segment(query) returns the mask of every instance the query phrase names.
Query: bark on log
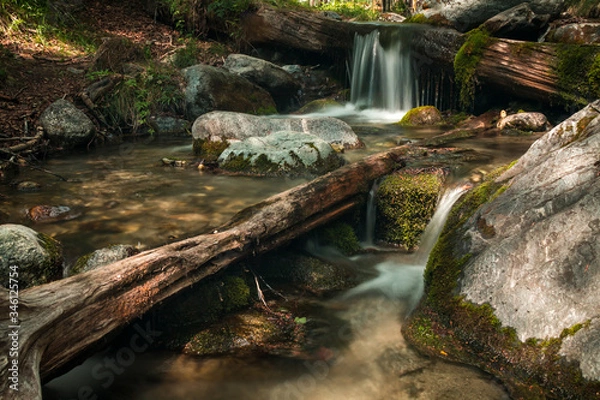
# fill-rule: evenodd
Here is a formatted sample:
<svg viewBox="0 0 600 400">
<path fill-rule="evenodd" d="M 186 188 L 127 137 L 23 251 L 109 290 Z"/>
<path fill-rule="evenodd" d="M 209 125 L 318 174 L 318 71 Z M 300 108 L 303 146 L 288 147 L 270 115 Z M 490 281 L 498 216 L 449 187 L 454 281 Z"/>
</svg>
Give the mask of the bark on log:
<svg viewBox="0 0 600 400">
<path fill-rule="evenodd" d="M 556 70 L 557 61 L 556 46 L 549 44 L 541 44 L 504 39 L 498 39 L 486 48 L 476 70 L 476 75 L 482 83 L 491 84 L 517 96 L 547 103 L 552 99 L 558 99 L 560 92 Z"/>
<path fill-rule="evenodd" d="M 271 44 L 324 54 L 332 52 L 344 52 L 352 49 L 355 32 L 367 33 L 375 29 L 374 25 L 358 24 L 341 21 L 328 17 L 321 13 L 295 10 L 278 10 L 268 7 L 262 7 L 255 12 L 247 15 L 241 21 L 244 40 L 252 45 Z"/>
<path fill-rule="evenodd" d="M 0 293 L 0 307 L 3 311 L 0 318 L 0 348 L 5 349 L 0 356 L 0 374 L 2 399 L 41 399 L 41 383 L 51 378 L 110 333 L 148 311 L 156 304 L 198 281 L 251 254 L 269 250 L 334 217 L 356 204 L 356 194 L 367 193 L 374 180 L 402 166 L 402 146 L 386 152 L 375 155 L 277 195 L 241 212 L 218 232 L 202 235 L 147 251 L 96 270 L 19 292 L 18 300 L 18 321 L 9 320 L 9 292 L 3 289 Z M 10 368 L 14 360 L 18 360 L 19 392 L 9 389 Z M 14 357 L 8 351 L 12 346 L 11 333 L 18 333 L 18 356 Z"/>
</svg>

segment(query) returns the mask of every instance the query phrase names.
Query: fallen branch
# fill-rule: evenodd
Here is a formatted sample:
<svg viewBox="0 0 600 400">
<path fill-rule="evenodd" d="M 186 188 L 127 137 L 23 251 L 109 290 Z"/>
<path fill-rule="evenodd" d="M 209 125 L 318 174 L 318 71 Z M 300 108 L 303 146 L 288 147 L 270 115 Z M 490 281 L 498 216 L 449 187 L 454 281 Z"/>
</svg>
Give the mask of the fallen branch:
<svg viewBox="0 0 600 400">
<path fill-rule="evenodd" d="M 15 358 L 0 357 L 0 377 L 4 399 L 41 399 L 41 383 L 60 373 L 75 360 L 112 332 L 144 314 L 155 305 L 191 285 L 241 259 L 275 248 L 321 224 L 340 216 L 359 204 L 374 180 L 401 167 L 405 147 L 398 147 L 344 167 L 304 184 L 274 196 L 237 214 L 231 221 L 213 234 L 205 234 L 150 250 L 95 270 L 58 281 L 25 290 L 19 293 L 18 321 L 10 321 L 6 312 L 2 314 L 0 321 L 0 347 L 10 349 L 11 325 L 18 324 L 19 392 L 9 389 L 10 366 Z M 3 289 L 0 293 L 0 308 L 8 311 L 10 303 L 8 292 Z"/>
</svg>

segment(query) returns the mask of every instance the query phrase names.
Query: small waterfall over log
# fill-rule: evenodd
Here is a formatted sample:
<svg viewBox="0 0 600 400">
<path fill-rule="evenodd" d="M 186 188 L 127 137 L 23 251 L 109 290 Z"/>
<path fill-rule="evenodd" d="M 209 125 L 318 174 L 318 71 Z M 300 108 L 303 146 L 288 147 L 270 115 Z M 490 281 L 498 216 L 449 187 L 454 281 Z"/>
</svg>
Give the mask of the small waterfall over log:
<svg viewBox="0 0 600 400">
<path fill-rule="evenodd" d="M 351 72 L 351 102 L 357 110 L 375 109 L 397 114 L 402 113 L 421 105 L 432 105 L 441 110 L 447 110 L 456 107 L 456 97 L 454 85 L 453 72 L 440 67 L 426 56 L 417 53 L 412 49 L 411 40 L 417 30 L 430 28 L 412 24 L 397 24 L 393 25 L 380 25 L 370 33 L 364 35 L 356 34 L 352 53 Z"/>
</svg>

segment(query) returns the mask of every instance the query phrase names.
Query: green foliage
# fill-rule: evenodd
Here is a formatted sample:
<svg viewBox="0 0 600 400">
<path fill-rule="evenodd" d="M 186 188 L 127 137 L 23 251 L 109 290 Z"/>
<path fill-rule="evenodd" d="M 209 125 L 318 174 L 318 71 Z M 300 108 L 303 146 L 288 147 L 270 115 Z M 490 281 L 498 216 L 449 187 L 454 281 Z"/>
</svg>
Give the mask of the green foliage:
<svg viewBox="0 0 600 400">
<path fill-rule="evenodd" d="M 592 95 L 597 98 L 600 98 L 600 53 L 598 53 L 595 58 L 591 66 L 587 75 L 589 85 L 589 89 Z"/>
<path fill-rule="evenodd" d="M 332 1 L 331 2 L 320 4 L 319 9 L 323 11 L 333 11 L 345 17 L 353 19 L 357 21 L 373 21 L 377 20 L 380 14 L 379 11 L 370 8 L 370 2 L 354 2 Z"/>
<path fill-rule="evenodd" d="M 378 236 L 389 243 L 400 244 L 411 250 L 418 245 L 421 235 L 434 212 L 441 187 L 441 179 L 437 174 L 423 173 L 417 175 L 402 173 L 388 176 L 383 180 L 377 192 Z"/>
<path fill-rule="evenodd" d="M 246 11 L 250 9 L 254 6 L 254 0 L 214 0 L 208 7 L 208 11 L 213 14 L 218 18 L 224 21 L 233 19 L 237 19 L 241 13 Z"/>
<path fill-rule="evenodd" d="M 174 66 L 181 69 L 197 64 L 201 53 L 200 49 L 196 40 L 191 38 L 186 40 L 184 47 L 180 48 L 175 52 L 173 62 Z"/>
<path fill-rule="evenodd" d="M 104 102 L 105 113 L 114 127 L 131 129 L 135 134 L 142 126 L 147 127 L 147 119 L 152 113 L 167 112 L 177 112 L 182 109 L 183 97 L 179 82 L 179 76 L 176 71 L 160 65 L 151 65 L 142 72 L 134 76 L 128 77 L 117 84 L 115 88 Z"/>
<path fill-rule="evenodd" d="M 491 43 L 492 39 L 487 31 L 478 28 L 471 31 L 466 34 L 466 40 L 457 53 L 454 62 L 454 70 L 457 83 L 460 88 L 460 104 L 465 109 L 471 109 L 473 106 L 477 80 L 475 75 L 477 66 L 481 59 L 484 49 Z"/>
</svg>

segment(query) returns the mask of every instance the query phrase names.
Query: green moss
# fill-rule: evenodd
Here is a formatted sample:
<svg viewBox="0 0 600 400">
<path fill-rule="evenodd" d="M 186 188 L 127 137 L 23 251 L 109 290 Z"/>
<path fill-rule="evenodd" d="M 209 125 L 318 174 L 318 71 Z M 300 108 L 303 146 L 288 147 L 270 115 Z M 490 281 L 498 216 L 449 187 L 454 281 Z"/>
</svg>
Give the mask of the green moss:
<svg viewBox="0 0 600 400">
<path fill-rule="evenodd" d="M 222 297 L 223 309 L 226 313 L 241 309 L 249 304 L 250 298 L 250 289 L 246 282 L 241 277 L 235 276 L 226 276 L 221 283 L 222 291 Z"/>
<path fill-rule="evenodd" d="M 417 13 L 407 18 L 404 22 L 405 23 L 424 24 L 429 24 L 430 22 L 429 18 L 427 18 L 424 14 L 420 13 Z"/>
<path fill-rule="evenodd" d="M 454 62 L 454 70 L 457 83 L 460 88 L 460 104 L 465 109 L 470 109 L 473 107 L 476 84 L 476 69 L 483 55 L 484 49 L 491 44 L 493 40 L 485 30 L 478 28 L 471 31 L 466 34 L 466 40 L 457 53 Z"/>
<path fill-rule="evenodd" d="M 46 234 L 38 233 L 37 237 L 39 242 L 48 255 L 48 261 L 45 265 L 40 265 L 35 277 L 32 282 L 32 286 L 38 285 L 62 278 L 63 249 L 61 243 Z"/>
<path fill-rule="evenodd" d="M 320 237 L 325 245 L 331 245 L 337 248 L 345 255 L 352 255 L 357 253 L 361 248 L 358 238 L 353 228 L 347 223 L 339 221 L 329 225 L 328 225 L 320 231 Z"/>
<path fill-rule="evenodd" d="M 456 294 L 456 288 L 463 269 L 471 258 L 470 254 L 459 256 L 465 237 L 465 222 L 474 215 L 482 204 L 489 202 L 506 190 L 506 185 L 494 181 L 507 167 L 488 175 L 484 183 L 461 198 L 454 206 L 438 241 L 430 256 L 425 273 L 425 296 L 417 310 L 402 330 L 406 338 L 428 354 L 477 366 L 501 378 L 508 387 L 513 398 L 534 399 L 557 398 L 594 398 L 600 386 L 584 379 L 576 363 L 567 362 L 559 353 L 563 339 L 586 327 L 586 323 L 578 324 L 563 331 L 559 338 L 531 339 L 521 343 L 514 329 L 502 325 L 489 304 L 475 305 Z M 558 381 L 565 383 L 557 388 Z M 553 387 L 552 392 L 548 390 L 549 385 Z"/>
<path fill-rule="evenodd" d="M 600 97 L 600 49 L 598 46 L 588 45 L 558 44 L 557 49 L 557 60 L 556 71 L 562 98 L 569 103 L 584 105 L 590 101 Z"/>
<path fill-rule="evenodd" d="M 259 107 L 259 108 L 255 110 L 255 114 L 258 115 L 270 115 L 277 114 L 277 111 L 275 106 L 268 106 L 264 107 Z"/>
<path fill-rule="evenodd" d="M 387 242 L 402 245 L 408 249 L 414 249 L 418 244 L 422 234 L 435 209 L 442 182 L 440 176 L 436 174 L 422 173 L 417 175 L 403 173 L 387 176 L 380 185 L 377 192 L 377 237 Z"/>
<path fill-rule="evenodd" d="M 319 99 L 310 102 L 306 104 L 297 111 L 297 114 L 306 114 L 318 112 L 323 111 L 327 109 L 332 107 L 341 106 L 340 103 L 332 99 Z"/>
<path fill-rule="evenodd" d="M 216 161 L 221 154 L 230 144 L 225 140 L 214 140 L 197 139 L 193 141 L 193 150 L 196 155 L 205 159 L 205 161 Z"/>
<path fill-rule="evenodd" d="M 408 111 L 398 123 L 401 126 L 413 126 L 434 125 L 439 124 L 443 122 L 442 116 L 440 112 L 436 107 L 432 106 L 420 106 L 412 109 Z"/>
</svg>

